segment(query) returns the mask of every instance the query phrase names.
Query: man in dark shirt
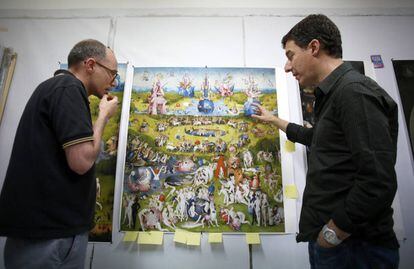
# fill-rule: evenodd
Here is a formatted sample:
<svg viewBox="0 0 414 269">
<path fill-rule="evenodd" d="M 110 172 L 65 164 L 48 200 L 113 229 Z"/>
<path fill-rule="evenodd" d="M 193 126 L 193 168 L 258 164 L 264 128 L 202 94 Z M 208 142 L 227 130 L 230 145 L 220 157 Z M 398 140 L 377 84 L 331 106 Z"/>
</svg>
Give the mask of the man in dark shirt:
<svg viewBox="0 0 414 269">
<path fill-rule="evenodd" d="M 99 153 L 103 131 L 108 120 L 116 113 L 118 99 L 108 96 L 108 90 L 114 86 L 114 80 L 117 73 L 117 63 L 114 53 L 100 42 L 95 40 L 84 40 L 75 45 L 68 55 L 68 71 L 62 70 L 55 72 L 55 76 L 43 82 L 35 89 L 26 106 L 19 123 L 8 168 L 0 197 L 0 236 L 7 236 L 4 252 L 5 268 L 83 268 L 85 260 L 88 232 L 93 226 L 94 209 L 96 196 L 96 182 L 94 172 L 94 163 Z M 99 106 L 99 112 L 96 122 L 92 125 L 88 99 L 88 95 L 94 95 L 101 99 Z"/>
<path fill-rule="evenodd" d="M 254 118 L 272 123 L 286 133 L 289 140 L 301 143 L 310 147 L 306 186 L 304 192 L 297 241 L 309 242 L 309 252 L 311 268 L 397 268 L 399 263 L 398 244 L 393 228 L 393 211 L 391 207 L 397 188 L 395 168 L 398 126 L 397 105 L 391 98 L 377 83 L 353 70 L 349 64 L 343 63 L 340 32 L 334 23 L 324 15 L 310 15 L 298 23 L 283 37 L 282 42 L 287 58 L 285 72 L 291 72 L 302 87 L 314 87 L 316 96 L 315 105 L 315 125 L 310 129 L 282 120 L 260 106 Z"/>
</svg>

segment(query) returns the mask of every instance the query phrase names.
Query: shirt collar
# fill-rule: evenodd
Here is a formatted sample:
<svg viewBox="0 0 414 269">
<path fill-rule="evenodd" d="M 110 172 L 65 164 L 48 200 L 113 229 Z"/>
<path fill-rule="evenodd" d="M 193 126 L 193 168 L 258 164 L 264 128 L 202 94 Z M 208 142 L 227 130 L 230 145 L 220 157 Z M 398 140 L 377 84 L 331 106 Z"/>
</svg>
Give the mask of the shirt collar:
<svg viewBox="0 0 414 269">
<path fill-rule="evenodd" d="M 320 90 L 324 95 L 327 95 L 331 90 L 334 86 L 338 80 L 340 78 L 347 72 L 352 69 L 352 65 L 350 63 L 344 62 L 334 70 L 317 86 L 316 90 Z"/>
<path fill-rule="evenodd" d="M 61 75 L 65 75 L 65 74 L 74 76 L 74 74 L 73 74 L 69 71 L 65 69 L 58 69 L 60 70 L 56 70 L 54 73 L 54 76 Z"/>
<path fill-rule="evenodd" d="M 74 77 L 79 80 L 82 85 L 83 89 L 84 87 L 84 92 L 87 100 L 88 102 L 89 103 L 90 103 L 89 100 L 86 88 L 83 83 L 82 81 L 81 81 L 77 78 L 76 77 L 73 73 L 68 70 L 64 69 L 59 69 L 54 72 L 54 76 L 65 75 L 70 75 Z"/>
</svg>

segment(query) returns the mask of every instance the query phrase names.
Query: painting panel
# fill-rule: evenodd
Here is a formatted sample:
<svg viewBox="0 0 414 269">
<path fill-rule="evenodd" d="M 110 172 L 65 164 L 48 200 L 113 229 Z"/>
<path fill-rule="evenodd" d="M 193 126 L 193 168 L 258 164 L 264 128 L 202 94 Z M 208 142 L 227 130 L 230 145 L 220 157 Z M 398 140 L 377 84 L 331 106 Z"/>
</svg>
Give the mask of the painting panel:
<svg viewBox="0 0 414 269">
<path fill-rule="evenodd" d="M 156 230 L 173 232 L 177 228 L 193 231 L 222 232 L 284 232 L 284 214 L 282 186 L 279 133 L 275 127 L 255 120 L 250 116 L 255 112 L 255 103 L 260 104 L 277 115 L 277 93 L 274 68 L 171 68 L 165 67 L 155 68 L 135 67 L 131 97 L 127 144 L 121 207 L 120 228 L 124 231 L 137 230 L 141 231 Z"/>
</svg>

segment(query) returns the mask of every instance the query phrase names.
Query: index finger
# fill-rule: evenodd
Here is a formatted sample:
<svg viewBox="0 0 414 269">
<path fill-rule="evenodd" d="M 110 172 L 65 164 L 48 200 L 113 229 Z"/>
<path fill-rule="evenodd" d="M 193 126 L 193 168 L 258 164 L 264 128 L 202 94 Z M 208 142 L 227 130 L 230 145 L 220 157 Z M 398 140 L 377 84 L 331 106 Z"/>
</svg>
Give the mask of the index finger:
<svg viewBox="0 0 414 269">
<path fill-rule="evenodd" d="M 252 102 L 252 106 L 256 107 L 261 113 L 264 111 L 265 111 L 265 109 L 261 104 L 253 103 Z"/>
<path fill-rule="evenodd" d="M 116 96 L 111 96 L 113 95 L 109 96 L 112 98 L 110 100 L 108 99 L 110 101 L 113 101 L 117 103 L 118 104 L 119 104 L 118 99 L 118 97 Z"/>
</svg>

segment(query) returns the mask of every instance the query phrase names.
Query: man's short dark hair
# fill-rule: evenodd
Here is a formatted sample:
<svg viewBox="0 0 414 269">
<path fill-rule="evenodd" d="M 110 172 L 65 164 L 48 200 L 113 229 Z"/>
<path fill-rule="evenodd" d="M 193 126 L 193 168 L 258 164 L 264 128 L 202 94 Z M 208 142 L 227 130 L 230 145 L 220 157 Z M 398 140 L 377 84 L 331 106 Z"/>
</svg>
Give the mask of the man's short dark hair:
<svg viewBox="0 0 414 269">
<path fill-rule="evenodd" d="M 282 39 L 282 45 L 284 49 L 287 42 L 290 40 L 294 41 L 296 45 L 302 48 L 306 48 L 312 39 L 317 39 L 321 44 L 322 49 L 328 53 L 331 56 L 335 58 L 342 58 L 342 46 L 341 35 L 339 30 L 335 24 L 326 16 L 321 14 L 313 14 L 308 16 L 295 25 Z"/>
<path fill-rule="evenodd" d="M 100 42 L 96 40 L 92 39 L 88 39 L 79 42 L 72 48 L 68 56 L 68 68 L 69 68 L 89 58 L 96 58 L 99 60 L 103 60 L 106 56 L 106 46 Z"/>
</svg>

